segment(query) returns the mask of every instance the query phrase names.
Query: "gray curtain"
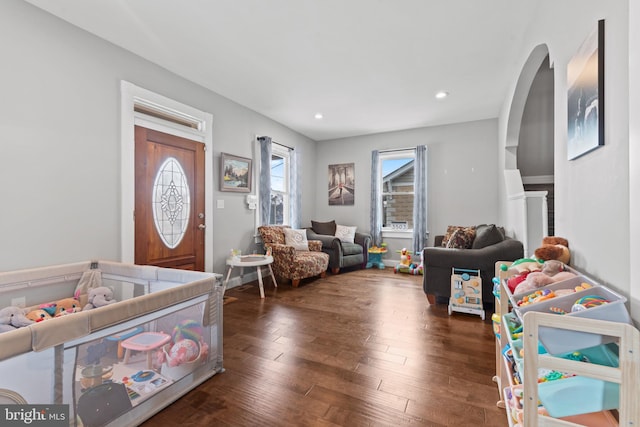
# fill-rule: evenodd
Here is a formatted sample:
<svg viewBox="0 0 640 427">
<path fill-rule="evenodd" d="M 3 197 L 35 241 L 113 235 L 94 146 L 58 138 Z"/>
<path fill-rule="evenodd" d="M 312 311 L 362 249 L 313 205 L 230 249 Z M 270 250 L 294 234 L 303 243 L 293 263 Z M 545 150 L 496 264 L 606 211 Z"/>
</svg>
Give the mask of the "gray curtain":
<svg viewBox="0 0 640 427">
<path fill-rule="evenodd" d="M 260 144 L 260 165 L 259 188 L 260 210 L 260 225 L 270 225 L 271 195 L 271 168 L 272 138 L 265 136 L 257 138 Z"/>
<path fill-rule="evenodd" d="M 290 151 L 289 167 L 290 185 L 290 224 L 292 228 L 299 229 L 301 222 L 301 172 L 302 168 L 300 163 L 302 155 L 297 149 Z"/>
<path fill-rule="evenodd" d="M 425 145 L 421 145 L 416 148 L 416 156 L 414 166 L 414 196 L 413 219 L 413 251 L 416 256 L 420 254 L 427 243 L 428 236 L 427 223 L 427 150 Z"/>
<path fill-rule="evenodd" d="M 372 239 L 372 245 L 380 246 L 382 242 L 382 204 L 381 185 L 379 151 L 377 150 L 372 151 L 371 170 L 371 178 L 370 223 L 370 232 Z"/>
</svg>

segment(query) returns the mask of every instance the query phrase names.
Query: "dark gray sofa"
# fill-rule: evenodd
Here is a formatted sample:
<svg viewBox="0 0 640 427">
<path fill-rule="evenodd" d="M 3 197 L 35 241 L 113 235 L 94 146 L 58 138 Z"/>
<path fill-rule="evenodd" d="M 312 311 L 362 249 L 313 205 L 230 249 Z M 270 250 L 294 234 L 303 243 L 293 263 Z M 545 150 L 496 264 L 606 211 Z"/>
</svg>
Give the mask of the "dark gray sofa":
<svg viewBox="0 0 640 427">
<path fill-rule="evenodd" d="M 333 274 L 338 274 L 341 268 L 354 267 L 364 268 L 368 260 L 368 249 L 371 245 L 371 236 L 368 234 L 355 232 L 354 243 L 342 242 L 339 238 L 335 237 L 335 222 L 319 223 L 312 220 L 312 227 L 307 229 L 307 240 L 318 240 L 322 242 L 322 251 L 329 255 L 329 268 Z M 324 234 L 316 232 L 317 231 L 324 232 Z"/>
<path fill-rule="evenodd" d="M 480 248 L 464 249 L 441 247 L 443 236 L 436 236 L 433 247 L 426 247 L 423 251 L 424 274 L 423 279 L 423 288 L 430 303 L 447 303 L 450 296 L 452 268 L 480 270 L 482 282 L 482 298 L 485 309 L 493 307 L 494 300 L 492 279 L 495 275 L 495 263 L 499 261 L 513 261 L 524 257 L 523 244 L 519 241 L 505 236 L 501 241 Z"/>
</svg>

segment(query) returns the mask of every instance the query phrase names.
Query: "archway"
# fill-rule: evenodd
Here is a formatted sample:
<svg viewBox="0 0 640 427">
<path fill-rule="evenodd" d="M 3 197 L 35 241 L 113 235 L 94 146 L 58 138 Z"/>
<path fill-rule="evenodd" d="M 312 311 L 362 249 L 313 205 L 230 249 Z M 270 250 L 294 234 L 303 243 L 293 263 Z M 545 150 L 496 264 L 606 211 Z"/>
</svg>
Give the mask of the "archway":
<svg viewBox="0 0 640 427">
<path fill-rule="evenodd" d="M 533 49 L 523 67 L 515 88 L 507 120 L 504 158 L 507 210 L 508 222 L 513 225 L 515 236 L 524 242 L 526 255 L 532 255 L 532 250 L 539 245 L 542 237 L 553 233 L 553 202 L 549 211 L 547 201 L 547 195 L 553 196 L 553 166 L 554 90 L 554 76 L 550 64 L 548 47 L 543 43 Z M 551 218 L 551 228 L 547 219 Z"/>
<path fill-rule="evenodd" d="M 505 169 L 517 169 L 517 150 L 522 123 L 523 115 L 532 84 L 542 64 L 549 55 L 547 44 L 540 44 L 533 49 L 523 67 L 514 92 L 507 124 L 506 137 L 506 146 Z"/>
</svg>

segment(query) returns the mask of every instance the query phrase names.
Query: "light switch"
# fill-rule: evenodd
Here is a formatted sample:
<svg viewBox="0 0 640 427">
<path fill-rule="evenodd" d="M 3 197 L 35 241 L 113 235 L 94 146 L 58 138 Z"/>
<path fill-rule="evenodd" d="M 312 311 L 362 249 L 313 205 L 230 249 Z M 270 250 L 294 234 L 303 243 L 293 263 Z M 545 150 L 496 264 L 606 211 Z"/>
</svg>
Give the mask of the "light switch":
<svg viewBox="0 0 640 427">
<path fill-rule="evenodd" d="M 223 199 L 216 201 L 216 207 L 219 209 L 224 209 L 225 206 L 224 201 Z"/>
</svg>

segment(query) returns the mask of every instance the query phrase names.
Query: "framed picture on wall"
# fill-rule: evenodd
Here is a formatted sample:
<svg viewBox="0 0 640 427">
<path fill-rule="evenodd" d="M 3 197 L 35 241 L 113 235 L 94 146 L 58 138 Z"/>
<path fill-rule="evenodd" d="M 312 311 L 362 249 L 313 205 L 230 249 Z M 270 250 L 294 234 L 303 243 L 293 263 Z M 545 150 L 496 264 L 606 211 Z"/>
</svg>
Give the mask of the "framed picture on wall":
<svg viewBox="0 0 640 427">
<path fill-rule="evenodd" d="M 344 164 L 336 164 L 328 166 L 328 199 L 329 205 L 354 205 L 355 181 L 355 163 L 346 163 Z"/>
<path fill-rule="evenodd" d="M 247 193 L 251 192 L 252 172 L 252 159 L 237 156 L 226 153 L 221 153 L 220 184 L 220 191 L 236 192 Z"/>
<path fill-rule="evenodd" d="M 569 160 L 575 159 L 599 147 L 604 145 L 604 57 L 604 33 L 605 29 L 604 20 L 600 20 L 568 64 L 567 69 L 568 101 L 568 127 L 567 150 Z"/>
</svg>

